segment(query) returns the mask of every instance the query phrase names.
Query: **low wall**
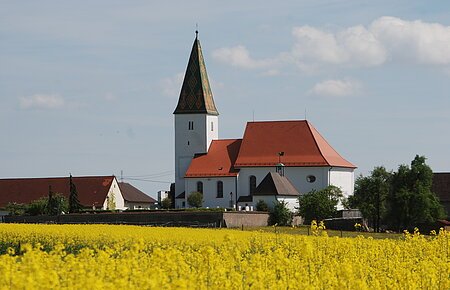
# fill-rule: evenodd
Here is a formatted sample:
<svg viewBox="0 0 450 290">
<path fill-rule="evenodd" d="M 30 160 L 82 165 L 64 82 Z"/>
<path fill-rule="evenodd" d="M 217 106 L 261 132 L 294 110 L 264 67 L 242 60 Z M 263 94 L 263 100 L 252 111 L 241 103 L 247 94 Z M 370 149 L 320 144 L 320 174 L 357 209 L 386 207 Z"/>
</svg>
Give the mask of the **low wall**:
<svg viewBox="0 0 450 290">
<path fill-rule="evenodd" d="M 269 214 L 261 212 L 224 212 L 223 214 L 224 226 L 228 228 L 240 227 L 244 226 L 246 227 L 250 227 L 267 226 L 268 224 Z"/>
<path fill-rule="evenodd" d="M 56 216 L 4 216 L 4 222 L 11 223 L 44 223 L 67 224 L 119 224 L 142 225 L 165 226 L 213 227 L 230 227 L 253 226 L 263 226 L 267 225 L 268 213 L 258 213 L 252 212 L 248 213 L 240 212 L 190 212 L 192 211 L 182 212 L 158 211 L 156 212 L 141 212 L 135 213 L 131 212 L 113 213 L 68 214 Z"/>
</svg>

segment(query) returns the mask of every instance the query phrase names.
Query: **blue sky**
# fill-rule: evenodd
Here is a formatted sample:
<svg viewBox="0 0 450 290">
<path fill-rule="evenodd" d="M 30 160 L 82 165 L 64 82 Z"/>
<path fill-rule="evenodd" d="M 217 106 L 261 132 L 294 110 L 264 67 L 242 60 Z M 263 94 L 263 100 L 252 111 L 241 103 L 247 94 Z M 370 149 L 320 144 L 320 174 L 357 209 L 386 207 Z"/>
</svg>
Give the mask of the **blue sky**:
<svg viewBox="0 0 450 290">
<path fill-rule="evenodd" d="M 104 1 L 0 1 L 0 128 L 2 135 L 0 146 L 0 178 L 81 175 L 124 175 L 134 185 L 154 197 L 159 189 L 167 189 L 173 178 L 173 114 L 197 25 L 216 105 L 220 113 L 220 138 L 242 138 L 246 122 L 253 120 L 277 120 L 302 119 L 306 117 L 341 155 L 358 166 L 357 173 L 367 174 L 375 166 L 382 165 L 395 170 L 399 164 L 409 164 L 416 154 L 425 155 L 434 172 L 450 171 L 450 1 L 284 1 L 280 3 L 252 1 Z"/>
</svg>

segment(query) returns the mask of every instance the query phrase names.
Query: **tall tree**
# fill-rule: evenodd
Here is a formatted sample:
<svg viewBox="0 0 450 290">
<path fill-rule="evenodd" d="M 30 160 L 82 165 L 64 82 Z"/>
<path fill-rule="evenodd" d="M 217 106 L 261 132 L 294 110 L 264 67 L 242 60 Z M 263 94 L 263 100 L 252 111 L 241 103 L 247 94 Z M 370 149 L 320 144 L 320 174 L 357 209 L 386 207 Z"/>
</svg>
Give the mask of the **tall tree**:
<svg viewBox="0 0 450 290">
<path fill-rule="evenodd" d="M 361 176 L 358 177 L 355 182 L 355 188 L 354 195 L 350 196 L 348 200 L 349 206 L 352 208 L 357 208 L 360 210 L 364 217 L 368 219 L 376 232 L 379 232 L 382 218 L 386 212 L 386 199 L 389 193 L 392 174 L 392 172 L 388 172 L 382 165 L 378 167 L 375 167 L 370 176 L 365 177 Z"/>
<path fill-rule="evenodd" d="M 50 215 L 57 215 L 58 213 L 58 204 L 57 200 L 53 195 L 52 189 L 50 185 L 49 188 L 47 203 L 47 214 Z"/>
<path fill-rule="evenodd" d="M 416 155 L 410 166 L 400 165 L 398 171 L 393 174 L 391 191 L 387 197 L 387 220 L 390 226 L 398 230 L 407 229 L 423 224 L 431 223 L 444 216 L 444 211 L 437 197 L 431 190 L 433 173 L 431 168 L 425 163 L 426 158 L 423 156 Z"/>
<path fill-rule="evenodd" d="M 78 193 L 76 187 L 76 186 L 73 182 L 72 176 L 70 173 L 69 184 L 70 188 L 69 201 L 69 212 L 72 213 L 79 212 L 82 207 L 78 199 Z"/>
<path fill-rule="evenodd" d="M 326 218 L 330 218 L 335 216 L 337 212 L 337 206 L 339 202 L 343 196 L 341 189 L 335 186 L 331 185 L 319 191 L 313 190 L 299 197 L 299 214 L 305 219 L 305 223 L 309 224 L 312 220 L 316 220 L 320 221 Z"/>
</svg>

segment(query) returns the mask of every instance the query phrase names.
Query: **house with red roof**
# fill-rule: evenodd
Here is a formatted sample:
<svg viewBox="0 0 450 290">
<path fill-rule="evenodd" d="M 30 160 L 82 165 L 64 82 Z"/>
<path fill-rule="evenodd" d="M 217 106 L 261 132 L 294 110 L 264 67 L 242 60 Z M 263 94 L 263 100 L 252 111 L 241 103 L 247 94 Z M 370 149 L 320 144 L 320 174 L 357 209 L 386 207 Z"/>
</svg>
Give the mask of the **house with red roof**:
<svg viewBox="0 0 450 290">
<path fill-rule="evenodd" d="M 310 122 L 305 120 L 247 122 L 243 138 L 233 139 L 219 139 L 218 128 L 219 114 L 215 105 L 206 70 L 199 39 L 196 37 L 191 52 L 177 106 L 174 112 L 175 124 L 175 189 L 176 207 L 188 207 L 187 198 L 192 192 L 203 192 L 203 207 L 222 207 L 253 206 L 260 200 L 271 202 L 278 200 L 286 201 L 292 210 L 297 206 L 299 195 L 313 190 L 319 190 L 331 185 L 339 186 L 346 197 L 354 193 L 354 169 L 357 167 L 345 159 L 333 148 Z"/>
<path fill-rule="evenodd" d="M 73 177 L 72 181 L 77 190 L 79 203 L 85 208 L 94 209 L 120 209 L 118 210 L 145 208 L 150 208 L 155 206 L 156 200 L 147 195 L 130 184 L 117 181 L 116 176 L 84 176 L 82 177 Z M 70 177 L 50 177 L 48 178 L 22 178 L 0 179 L 0 209 L 5 208 L 8 203 L 28 204 L 43 197 L 47 197 L 50 189 L 54 193 L 58 193 L 68 198 L 70 193 Z"/>
</svg>

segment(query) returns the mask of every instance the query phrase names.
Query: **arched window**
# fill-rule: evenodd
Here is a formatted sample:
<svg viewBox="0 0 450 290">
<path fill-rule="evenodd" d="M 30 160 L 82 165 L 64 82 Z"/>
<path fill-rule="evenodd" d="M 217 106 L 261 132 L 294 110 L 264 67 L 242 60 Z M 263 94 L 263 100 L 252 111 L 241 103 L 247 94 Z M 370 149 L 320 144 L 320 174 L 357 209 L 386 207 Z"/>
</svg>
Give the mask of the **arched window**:
<svg viewBox="0 0 450 290">
<path fill-rule="evenodd" d="M 203 182 L 199 181 L 197 183 L 197 192 L 203 193 Z"/>
<path fill-rule="evenodd" d="M 217 184 L 217 198 L 223 198 L 223 183 L 222 181 L 218 181 Z"/>
<path fill-rule="evenodd" d="M 249 183 L 250 195 L 253 195 L 255 193 L 256 187 L 256 177 L 253 175 L 252 174 L 249 178 Z"/>
</svg>

